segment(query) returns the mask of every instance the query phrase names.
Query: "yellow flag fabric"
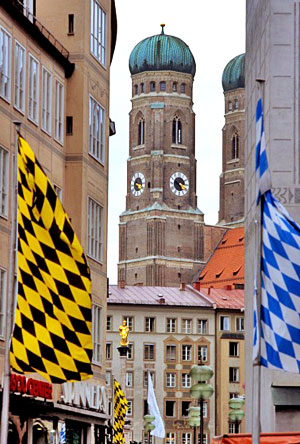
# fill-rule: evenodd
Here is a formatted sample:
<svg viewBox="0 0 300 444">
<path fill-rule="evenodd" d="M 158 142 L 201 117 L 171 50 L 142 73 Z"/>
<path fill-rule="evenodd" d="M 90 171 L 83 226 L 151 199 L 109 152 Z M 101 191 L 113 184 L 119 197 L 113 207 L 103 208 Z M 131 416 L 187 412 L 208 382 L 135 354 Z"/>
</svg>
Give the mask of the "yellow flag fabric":
<svg viewBox="0 0 300 444">
<path fill-rule="evenodd" d="M 91 282 L 89 268 L 81 246 L 74 232 L 69 219 L 50 181 L 41 167 L 29 145 L 23 138 L 19 137 L 18 166 L 18 290 L 16 314 L 10 354 L 11 368 L 21 373 L 37 372 L 52 383 L 86 380 L 92 376 L 91 362 L 92 352 Z"/>
<path fill-rule="evenodd" d="M 123 392 L 119 383 L 114 379 L 114 426 L 113 443 L 118 444 L 125 444 L 124 432 L 124 428 L 126 412 L 128 407 L 128 402 Z"/>
</svg>

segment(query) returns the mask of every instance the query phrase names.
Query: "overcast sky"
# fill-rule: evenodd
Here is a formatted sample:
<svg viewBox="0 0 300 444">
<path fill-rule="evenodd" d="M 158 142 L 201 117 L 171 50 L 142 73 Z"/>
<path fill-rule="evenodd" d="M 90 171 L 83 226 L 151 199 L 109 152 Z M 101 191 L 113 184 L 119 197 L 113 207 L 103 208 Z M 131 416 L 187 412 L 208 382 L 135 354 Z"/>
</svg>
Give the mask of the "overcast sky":
<svg viewBox="0 0 300 444">
<path fill-rule="evenodd" d="M 196 114 L 196 143 L 198 207 L 204 214 L 207 225 L 217 223 L 219 203 L 219 176 L 221 172 L 222 138 L 222 128 L 224 124 L 224 99 L 221 81 L 223 69 L 231 59 L 245 51 L 245 0 L 115 0 L 118 20 L 118 30 L 116 47 L 111 69 L 110 100 L 110 117 L 116 124 L 117 134 L 110 138 L 108 228 L 108 276 L 111 284 L 117 284 L 117 267 L 119 248 L 118 230 L 119 216 L 125 209 L 127 160 L 129 151 L 129 114 L 131 107 L 131 79 L 128 67 L 129 55 L 136 44 L 145 38 L 160 33 L 160 24 L 165 22 L 165 34 L 179 37 L 190 47 L 196 62 L 196 73 L 194 81 L 194 110 Z"/>
</svg>

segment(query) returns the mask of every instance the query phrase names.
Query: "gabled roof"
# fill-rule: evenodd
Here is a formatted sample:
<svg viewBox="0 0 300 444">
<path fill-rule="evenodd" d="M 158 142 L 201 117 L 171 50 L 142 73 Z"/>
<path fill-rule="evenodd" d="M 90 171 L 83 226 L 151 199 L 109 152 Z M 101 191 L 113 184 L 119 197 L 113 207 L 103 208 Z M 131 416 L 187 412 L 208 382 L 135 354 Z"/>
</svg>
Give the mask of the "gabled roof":
<svg viewBox="0 0 300 444">
<path fill-rule="evenodd" d="M 216 308 L 233 309 L 244 309 L 245 305 L 244 300 L 244 289 L 238 290 L 225 290 L 220 288 L 214 289 L 216 288 L 201 288 L 200 293 L 207 297 L 216 304 Z"/>
<path fill-rule="evenodd" d="M 205 266 L 199 274 L 194 284 L 195 288 L 199 289 L 211 287 L 216 288 L 228 288 L 227 285 L 234 289 L 236 284 L 244 284 L 244 228 L 235 228 L 227 230 L 226 232 L 212 255 Z"/>
<path fill-rule="evenodd" d="M 213 303 L 203 295 L 190 286 L 185 286 L 185 290 L 181 290 L 177 287 L 141 286 L 125 286 L 123 289 L 116 285 L 109 285 L 109 296 L 107 300 L 108 305 L 111 304 L 124 304 L 160 306 L 200 307 L 213 308 Z"/>
</svg>

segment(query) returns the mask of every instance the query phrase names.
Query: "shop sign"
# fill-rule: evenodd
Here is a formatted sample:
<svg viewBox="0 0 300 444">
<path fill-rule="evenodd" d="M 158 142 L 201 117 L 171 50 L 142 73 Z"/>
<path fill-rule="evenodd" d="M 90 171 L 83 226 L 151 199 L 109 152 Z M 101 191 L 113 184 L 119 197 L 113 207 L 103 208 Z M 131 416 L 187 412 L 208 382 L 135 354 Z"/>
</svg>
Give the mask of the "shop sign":
<svg viewBox="0 0 300 444">
<path fill-rule="evenodd" d="M 63 392 L 63 402 L 67 404 L 72 404 L 81 407 L 87 407 L 98 410 L 104 413 L 108 413 L 108 402 L 106 392 L 106 390 L 104 386 L 95 385 L 87 382 L 78 382 L 74 383 L 66 383 L 62 384 Z"/>
<path fill-rule="evenodd" d="M 22 393 L 20 394 L 30 395 L 34 397 L 39 397 L 47 399 L 52 399 L 52 384 L 42 381 L 37 380 L 30 378 L 27 379 L 25 376 L 14 374 L 10 374 L 10 390 L 16 393 Z"/>
</svg>

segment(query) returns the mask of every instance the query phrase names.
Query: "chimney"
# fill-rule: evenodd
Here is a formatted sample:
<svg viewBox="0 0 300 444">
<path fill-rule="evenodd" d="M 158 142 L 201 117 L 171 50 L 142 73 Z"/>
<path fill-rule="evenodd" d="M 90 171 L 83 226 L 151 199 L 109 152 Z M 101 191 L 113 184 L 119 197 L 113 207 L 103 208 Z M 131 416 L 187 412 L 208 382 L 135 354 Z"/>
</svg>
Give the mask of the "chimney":
<svg viewBox="0 0 300 444">
<path fill-rule="evenodd" d="M 183 282 L 181 282 L 180 285 L 180 291 L 185 291 L 186 289 L 186 284 Z"/>
<path fill-rule="evenodd" d="M 120 289 L 124 289 L 125 287 L 125 280 L 119 280 L 118 285 Z"/>
</svg>

